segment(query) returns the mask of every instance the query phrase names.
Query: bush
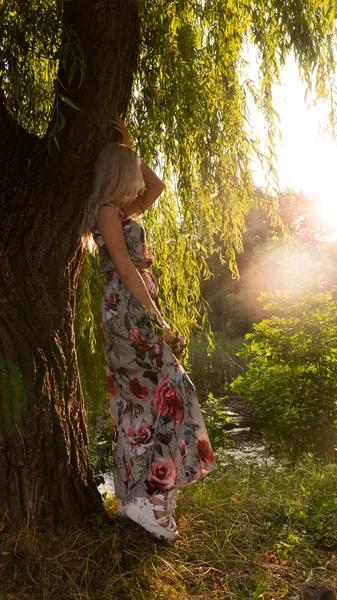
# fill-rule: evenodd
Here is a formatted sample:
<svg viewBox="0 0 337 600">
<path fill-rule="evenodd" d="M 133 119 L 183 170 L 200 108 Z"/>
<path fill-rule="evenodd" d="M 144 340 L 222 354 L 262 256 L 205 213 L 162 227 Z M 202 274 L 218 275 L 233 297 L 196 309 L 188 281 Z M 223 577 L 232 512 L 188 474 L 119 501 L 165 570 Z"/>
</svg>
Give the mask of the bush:
<svg viewBox="0 0 337 600">
<path fill-rule="evenodd" d="M 269 303 L 264 307 L 280 315 L 265 320 L 254 326 L 254 331 L 246 336 L 246 343 L 238 355 L 241 359 L 250 359 L 246 373 L 235 380 L 232 385 L 233 391 L 244 396 L 245 401 L 257 411 L 261 420 L 261 427 L 266 436 L 266 441 L 275 450 L 286 446 L 292 454 L 311 448 L 323 452 L 330 451 L 336 441 L 337 355 L 337 287 L 328 291 L 306 292 L 294 299 L 288 298 L 286 292 L 279 292 L 263 296 L 269 298 Z"/>
</svg>

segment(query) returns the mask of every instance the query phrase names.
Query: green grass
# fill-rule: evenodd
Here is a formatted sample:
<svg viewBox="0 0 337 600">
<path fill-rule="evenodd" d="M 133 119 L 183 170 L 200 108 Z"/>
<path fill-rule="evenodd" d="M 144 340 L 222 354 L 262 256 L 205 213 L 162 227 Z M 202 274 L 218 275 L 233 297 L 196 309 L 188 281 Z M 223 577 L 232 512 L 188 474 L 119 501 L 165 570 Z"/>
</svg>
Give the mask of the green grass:
<svg viewBox="0 0 337 600">
<path fill-rule="evenodd" d="M 0 525 L 0 598 L 6 600 L 180 600 L 260 600 L 299 599 L 301 585 L 311 571 L 315 579 L 324 580 L 336 586 L 337 570 L 334 554 L 337 549 L 337 464 L 321 463 L 308 456 L 301 464 L 281 470 L 234 464 L 224 473 L 215 473 L 202 482 L 190 486 L 180 492 L 178 504 L 178 523 L 181 536 L 175 544 L 168 546 L 155 543 L 149 535 L 137 525 L 116 515 L 114 498 L 106 503 L 112 518 L 111 526 L 97 522 L 86 529 L 69 532 L 40 532 L 29 526 L 17 530 L 4 519 Z"/>
</svg>

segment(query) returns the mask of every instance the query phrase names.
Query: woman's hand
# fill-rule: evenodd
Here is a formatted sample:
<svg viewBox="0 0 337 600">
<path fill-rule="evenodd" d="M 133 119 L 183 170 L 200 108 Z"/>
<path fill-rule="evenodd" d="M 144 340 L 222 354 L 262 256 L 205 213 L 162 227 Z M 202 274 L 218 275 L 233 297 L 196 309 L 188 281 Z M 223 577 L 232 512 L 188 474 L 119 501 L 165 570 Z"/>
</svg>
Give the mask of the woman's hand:
<svg viewBox="0 0 337 600">
<path fill-rule="evenodd" d="M 123 121 L 120 117 L 114 115 L 113 120 L 114 126 L 119 135 L 119 143 L 125 144 L 126 145 L 131 146 L 131 145 L 128 132 L 126 127 Z"/>
<path fill-rule="evenodd" d="M 171 348 L 176 357 L 182 356 L 186 348 L 186 344 L 185 344 L 183 336 L 180 332 L 172 331 L 169 326 L 166 322 L 162 320 L 162 324 L 163 338 L 164 340 Z"/>
<path fill-rule="evenodd" d="M 167 322 L 162 319 L 161 322 L 163 334 L 163 338 L 165 342 L 165 343 L 170 344 L 171 340 L 172 340 L 174 335 L 170 327 Z"/>
</svg>

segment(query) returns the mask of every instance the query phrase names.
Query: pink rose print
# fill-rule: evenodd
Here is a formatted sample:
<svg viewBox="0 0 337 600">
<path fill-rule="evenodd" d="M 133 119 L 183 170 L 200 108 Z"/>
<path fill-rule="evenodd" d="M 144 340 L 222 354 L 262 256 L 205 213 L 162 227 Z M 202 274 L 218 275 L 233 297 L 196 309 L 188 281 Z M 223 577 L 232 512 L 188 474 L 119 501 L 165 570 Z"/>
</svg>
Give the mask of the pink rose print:
<svg viewBox="0 0 337 600">
<path fill-rule="evenodd" d="M 127 219 L 127 215 L 126 214 L 122 209 L 118 207 L 118 211 L 119 215 L 122 219 L 123 220 Z"/>
<path fill-rule="evenodd" d="M 148 397 L 149 392 L 147 388 L 142 386 L 141 385 L 138 379 L 136 377 L 129 381 L 129 388 L 133 395 L 137 397 L 138 398 L 144 399 Z"/>
<path fill-rule="evenodd" d="M 144 454 L 148 448 L 152 446 L 154 441 L 154 432 L 152 428 L 144 421 L 139 421 L 136 425 L 128 429 L 127 435 L 131 443 L 131 449 L 138 455 Z"/>
<path fill-rule="evenodd" d="M 174 332 L 173 337 L 170 342 L 170 344 L 169 344 L 175 355 L 175 356 L 180 357 L 183 353 L 186 347 L 183 336 L 180 332 Z"/>
<path fill-rule="evenodd" d="M 118 392 L 115 383 L 115 379 L 113 375 L 112 374 L 108 374 L 110 375 L 107 375 L 108 396 L 111 397 L 115 396 Z"/>
<path fill-rule="evenodd" d="M 152 348 L 154 346 L 148 342 L 140 333 L 138 329 L 139 328 L 134 327 L 129 330 L 129 336 L 134 345 L 135 346 L 137 351 L 141 352 L 145 352 Z"/>
<path fill-rule="evenodd" d="M 183 439 L 179 439 L 179 442 L 178 442 L 181 454 L 183 458 L 185 458 L 187 451 L 185 441 Z"/>
<path fill-rule="evenodd" d="M 153 349 L 157 355 L 161 358 L 162 358 L 163 353 L 163 349 L 161 345 L 159 344 L 154 344 Z"/>
<path fill-rule="evenodd" d="M 144 258 L 149 259 L 147 260 L 151 262 L 149 263 L 152 263 L 154 259 L 153 256 L 145 242 L 143 244 L 143 254 Z"/>
<path fill-rule="evenodd" d="M 182 397 L 176 392 L 174 387 L 168 384 L 168 374 L 161 381 L 157 387 L 154 398 L 154 404 L 158 412 L 163 415 L 169 413 L 172 417 L 173 424 L 181 424 L 184 418 L 183 403 Z"/>
<path fill-rule="evenodd" d="M 111 430 L 112 440 L 115 444 L 117 441 L 118 437 L 118 433 L 117 428 L 114 422 L 112 422 L 111 425 Z"/>
<path fill-rule="evenodd" d="M 198 440 L 196 444 L 199 455 L 201 461 L 208 463 L 212 463 L 214 459 L 214 456 L 211 448 L 209 442 L 205 439 L 203 440 Z"/>
<path fill-rule="evenodd" d="M 113 309 L 111 310 L 116 310 L 117 306 L 117 304 L 119 301 L 119 296 L 117 292 L 116 291 L 112 291 L 112 293 L 108 296 L 106 297 L 105 295 L 105 306 L 106 310 Z"/>
<path fill-rule="evenodd" d="M 177 469 L 174 465 L 171 456 L 164 458 L 159 458 L 154 461 L 151 466 L 151 473 L 146 482 L 148 489 L 150 493 L 156 490 L 160 490 L 165 491 L 171 490 L 175 485 L 177 478 Z"/>
<path fill-rule="evenodd" d="M 154 293 L 154 289 L 151 276 L 150 277 L 149 273 L 145 272 L 144 275 L 146 286 L 151 297 L 153 298 L 155 297 Z"/>
<path fill-rule="evenodd" d="M 129 465 L 127 463 L 126 466 L 126 480 L 128 483 L 131 473 L 131 469 Z"/>
</svg>

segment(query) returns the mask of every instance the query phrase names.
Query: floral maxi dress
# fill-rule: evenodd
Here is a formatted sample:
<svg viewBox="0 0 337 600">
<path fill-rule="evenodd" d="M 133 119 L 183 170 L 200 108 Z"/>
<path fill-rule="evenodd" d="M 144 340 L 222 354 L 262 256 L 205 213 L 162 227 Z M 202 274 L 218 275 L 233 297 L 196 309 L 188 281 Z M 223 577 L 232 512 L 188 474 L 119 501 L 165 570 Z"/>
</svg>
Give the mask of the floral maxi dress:
<svg viewBox="0 0 337 600">
<path fill-rule="evenodd" d="M 118 498 L 128 500 L 137 496 L 146 496 L 158 492 L 169 491 L 195 481 L 216 468 L 212 451 L 194 386 L 170 348 L 155 330 L 147 312 L 128 291 L 115 268 L 101 235 L 97 230 L 93 230 L 94 239 L 99 248 L 101 263 L 100 271 L 107 274 L 107 282 L 104 289 L 101 326 L 106 367 L 111 420 L 115 491 Z M 153 300 L 158 304 L 157 295 L 158 289 L 156 280 L 148 269 L 154 260 L 146 244 L 144 228 L 136 221 L 130 218 L 120 209 L 111 205 L 118 213 L 122 224 L 129 255 L 134 265 L 139 271 Z"/>
</svg>

